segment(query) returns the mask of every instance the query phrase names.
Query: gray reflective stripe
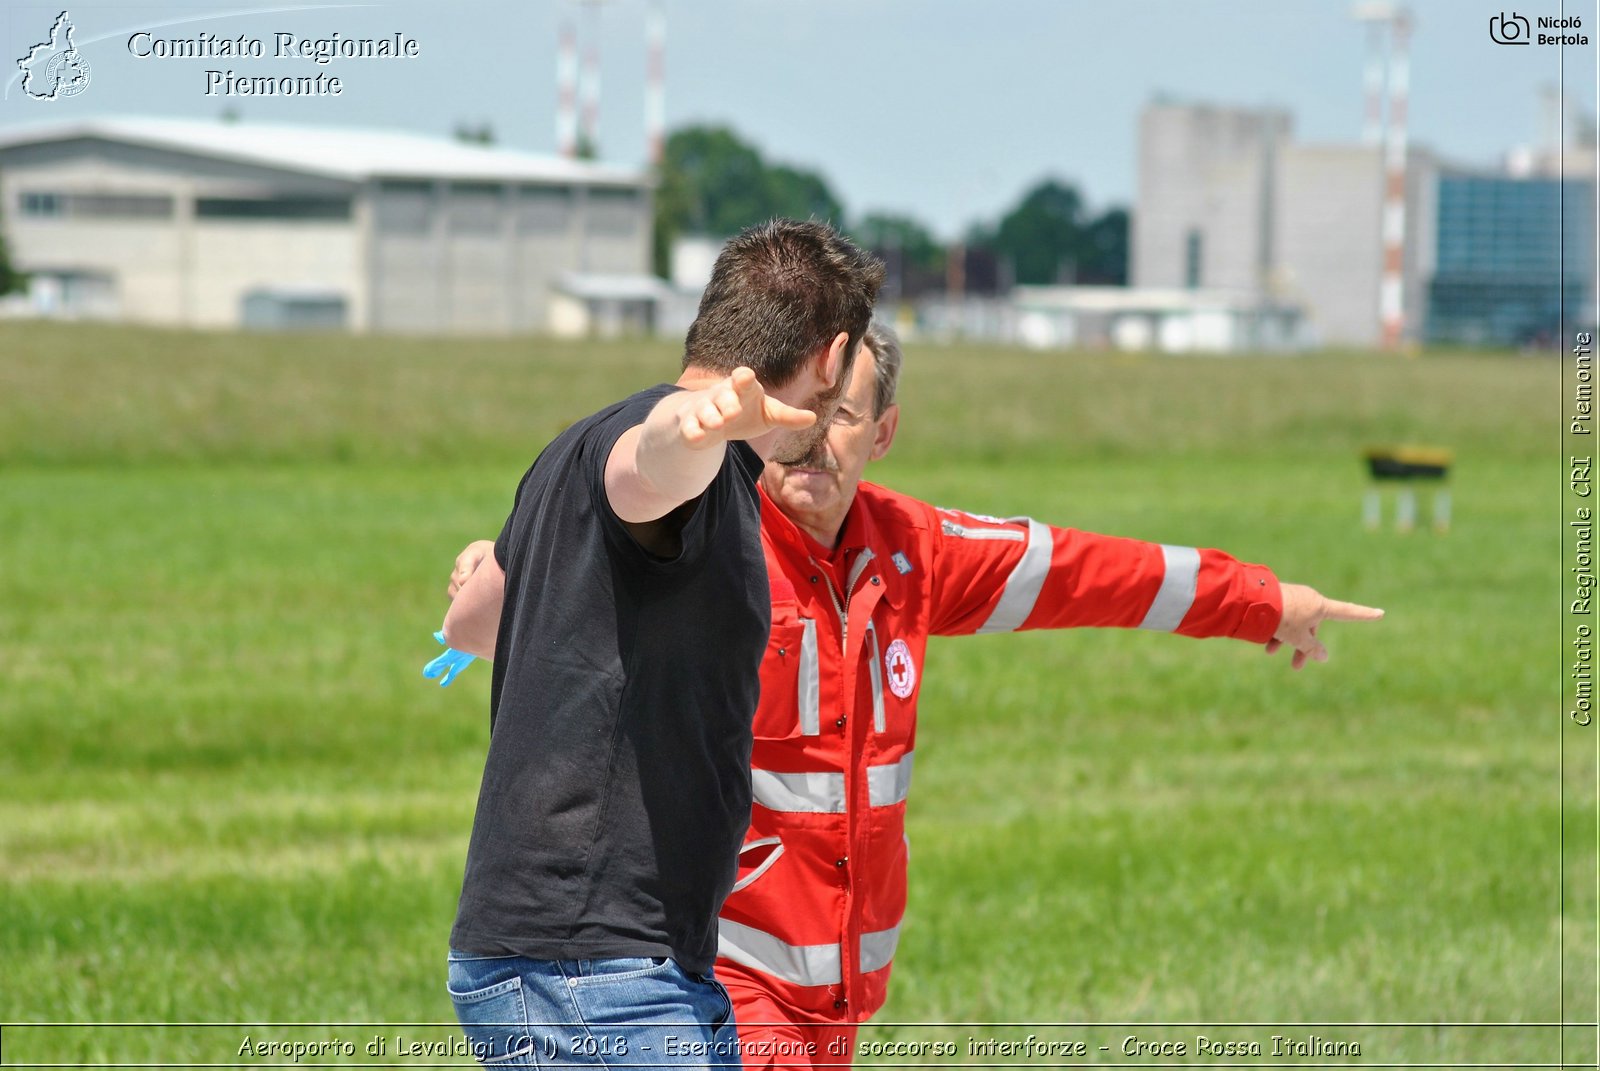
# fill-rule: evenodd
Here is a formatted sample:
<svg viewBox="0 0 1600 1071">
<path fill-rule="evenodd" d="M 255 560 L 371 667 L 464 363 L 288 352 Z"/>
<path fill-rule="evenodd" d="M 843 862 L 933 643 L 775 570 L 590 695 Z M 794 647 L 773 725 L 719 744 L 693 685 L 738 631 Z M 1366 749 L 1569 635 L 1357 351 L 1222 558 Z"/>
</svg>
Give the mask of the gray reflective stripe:
<svg viewBox="0 0 1600 1071">
<path fill-rule="evenodd" d="M 862 973 L 869 973 L 888 966 L 892 959 L 899 939 L 900 926 L 896 925 L 890 929 L 862 934 L 859 947 L 859 968 Z"/>
<path fill-rule="evenodd" d="M 880 652 L 875 627 L 869 622 L 867 627 L 870 644 L 869 672 L 871 688 L 875 731 L 881 733 L 886 731 L 886 717 L 883 697 L 882 668 L 880 664 Z"/>
<path fill-rule="evenodd" d="M 870 804 L 875 807 L 888 806 L 904 802 L 908 796 L 913 764 L 913 753 L 908 752 L 900 761 L 890 764 L 871 766 L 868 770 L 869 794 Z"/>
<path fill-rule="evenodd" d="M 841 982 L 841 958 L 838 944 L 791 945 L 762 930 L 720 918 L 718 955 L 745 966 L 798 985 L 809 986 L 835 985 Z M 889 965 L 897 947 L 901 927 L 897 925 L 889 929 L 862 934 L 859 943 L 858 964 L 862 974 L 877 971 Z"/>
<path fill-rule="evenodd" d="M 754 849 L 771 845 L 776 845 L 773 851 L 745 877 L 737 881 L 730 891 L 730 895 L 743 889 L 756 880 L 770 868 L 784 852 L 784 848 L 779 837 L 769 837 L 748 842 L 740 848 L 740 856 Z"/>
<path fill-rule="evenodd" d="M 972 528 L 945 519 L 942 523 L 942 530 L 945 535 L 968 539 L 985 540 L 1021 541 L 1028 537 L 1024 533 L 1008 528 Z"/>
<path fill-rule="evenodd" d="M 819 665 L 818 658 L 817 623 L 814 619 L 801 619 L 803 629 L 800 657 L 798 687 L 799 719 L 802 735 L 820 735 Z"/>
<path fill-rule="evenodd" d="M 1006 632 L 1020 628 L 1034 608 L 1050 568 L 1053 541 L 1049 526 L 1028 518 L 1013 518 L 1018 522 L 1026 522 L 1028 545 L 1006 581 L 1001 597 L 989 618 L 977 631 L 981 633 Z"/>
<path fill-rule="evenodd" d="M 1191 547 L 1160 545 L 1164 560 L 1165 572 L 1161 586 L 1139 628 L 1170 632 L 1177 629 L 1193 604 L 1196 595 L 1200 558 L 1198 550 Z"/>
<path fill-rule="evenodd" d="M 818 813 L 842 813 L 846 810 L 844 774 L 836 772 L 781 773 L 759 769 L 751 769 L 752 790 L 755 801 L 768 809 L 785 812 Z"/>
<path fill-rule="evenodd" d="M 794 813 L 844 813 L 846 809 L 845 776 L 839 772 L 816 772 L 782 773 L 755 768 L 750 773 L 755 802 L 771 810 Z M 889 806 L 904 802 L 908 795 L 913 763 L 913 753 L 908 752 L 899 762 L 870 766 L 867 770 L 869 804 L 874 807 Z"/>
<path fill-rule="evenodd" d="M 835 943 L 815 945 L 791 945 L 763 931 L 724 919 L 719 919 L 718 926 L 719 937 L 718 954 L 732 961 L 798 985 L 809 986 L 835 985 L 841 981 L 841 960 L 839 946 Z"/>
</svg>

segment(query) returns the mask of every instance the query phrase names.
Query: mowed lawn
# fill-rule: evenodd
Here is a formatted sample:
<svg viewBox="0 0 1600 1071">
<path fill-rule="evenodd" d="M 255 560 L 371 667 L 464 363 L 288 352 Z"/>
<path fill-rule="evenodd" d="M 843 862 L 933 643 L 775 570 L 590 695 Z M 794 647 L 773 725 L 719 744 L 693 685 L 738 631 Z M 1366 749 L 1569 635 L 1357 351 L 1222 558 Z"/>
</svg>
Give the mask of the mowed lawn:
<svg viewBox="0 0 1600 1071">
<path fill-rule="evenodd" d="M 1109 631 L 936 640 L 927 657 L 910 817 L 913 892 L 883 1023 L 1106 1023 L 1091 1040 L 1188 1039 L 1196 1030 L 1150 1024 L 1541 1023 L 1594 1020 L 1595 738 L 1563 718 L 1560 378 L 1554 359 L 1462 355 L 1175 359 L 909 346 L 900 442 L 876 478 L 939 503 L 1169 542 L 1221 547 L 1337 596 L 1386 607 L 1383 624 L 1327 628 L 1333 660 L 1300 673 L 1241 644 Z M 677 374 L 674 345 L 276 337 L 0 324 L 0 1021 L 19 1023 L 349 1024 L 344 1027 L 6 1028 L 5 1061 L 239 1062 L 240 1039 L 446 1037 L 452 1015 L 442 969 L 487 736 L 488 669 L 475 665 L 449 690 L 421 679 L 458 547 L 498 531 L 522 471 L 553 433 L 609 399 Z M 1455 526 L 1448 536 L 1362 529 L 1363 448 L 1401 441 L 1452 448 Z M 1556 1062 L 1558 1031 L 1429 1027 L 1239 1029 L 1228 1035 L 1360 1038 L 1366 1062 Z M 985 1030 L 882 1025 L 863 1039 L 988 1036 Z M 1591 1031 L 1569 1035 L 1567 1057 L 1594 1060 Z"/>
</svg>

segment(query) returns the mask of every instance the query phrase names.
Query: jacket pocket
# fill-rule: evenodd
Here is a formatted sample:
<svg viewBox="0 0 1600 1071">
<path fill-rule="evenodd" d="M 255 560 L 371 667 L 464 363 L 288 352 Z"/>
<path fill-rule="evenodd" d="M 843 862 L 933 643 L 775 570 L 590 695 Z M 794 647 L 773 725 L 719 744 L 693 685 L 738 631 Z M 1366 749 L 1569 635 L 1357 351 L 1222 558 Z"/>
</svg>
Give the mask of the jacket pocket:
<svg viewBox="0 0 1600 1071">
<path fill-rule="evenodd" d="M 785 850 L 780 837 L 772 836 L 749 841 L 740 850 L 738 865 L 738 878 L 730 891 L 730 895 L 745 889 L 758 880 L 778 861 Z"/>
<path fill-rule="evenodd" d="M 786 739 L 799 736 L 815 736 L 821 732 L 820 671 L 817 622 L 813 619 L 795 618 L 787 623 L 774 622 L 761 668 L 761 699 L 754 725 L 755 736 L 760 739 Z"/>
</svg>

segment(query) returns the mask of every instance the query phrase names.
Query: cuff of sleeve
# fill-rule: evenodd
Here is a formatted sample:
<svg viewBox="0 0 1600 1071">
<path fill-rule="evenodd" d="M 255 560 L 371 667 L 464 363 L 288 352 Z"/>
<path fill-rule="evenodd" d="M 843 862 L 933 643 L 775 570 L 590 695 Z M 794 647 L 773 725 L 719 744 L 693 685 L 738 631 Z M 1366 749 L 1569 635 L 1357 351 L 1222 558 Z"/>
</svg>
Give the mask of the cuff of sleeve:
<svg viewBox="0 0 1600 1071">
<path fill-rule="evenodd" d="M 1269 568 L 1258 565 L 1245 565 L 1243 569 L 1242 583 L 1245 597 L 1250 602 L 1231 637 L 1253 643 L 1266 644 L 1278 630 L 1282 615 L 1282 597 L 1279 581 Z"/>
</svg>

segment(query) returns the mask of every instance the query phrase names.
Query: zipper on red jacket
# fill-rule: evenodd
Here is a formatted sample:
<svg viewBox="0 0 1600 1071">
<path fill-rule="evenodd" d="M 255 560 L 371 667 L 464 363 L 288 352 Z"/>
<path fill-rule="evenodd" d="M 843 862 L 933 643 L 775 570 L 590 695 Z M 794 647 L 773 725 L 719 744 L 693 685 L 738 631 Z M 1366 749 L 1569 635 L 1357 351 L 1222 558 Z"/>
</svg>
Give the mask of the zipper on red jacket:
<svg viewBox="0 0 1600 1071">
<path fill-rule="evenodd" d="M 876 557 L 871 547 L 864 548 L 852 567 L 842 598 L 834 582 L 831 570 L 823 567 L 812 555 L 809 559 L 826 583 L 829 594 L 841 623 L 841 654 L 848 654 L 848 607 L 855 585 L 864 573 L 867 564 Z"/>
<path fill-rule="evenodd" d="M 836 998 L 835 1009 L 845 1012 L 846 1021 L 855 1018 L 849 1010 L 851 998 L 860 999 L 854 981 L 859 972 L 860 927 L 856 924 L 855 883 L 849 870 L 849 853 L 855 848 L 857 812 L 855 802 L 856 740 L 860 737 L 864 748 L 863 731 L 858 724 L 851 724 L 846 727 L 846 805 L 845 854 L 839 861 L 843 874 L 845 914 L 840 953 L 840 996 Z M 842 597 L 834 582 L 831 570 L 823 567 L 810 555 L 810 562 L 824 580 L 841 626 L 841 658 L 848 657 L 848 618 L 849 602 L 855 586 L 876 554 L 866 546 L 853 564 Z M 852 698 L 856 690 L 853 686 L 850 691 Z M 857 717 L 851 721 L 859 723 L 861 719 Z M 850 681 L 855 684 L 855 674 Z"/>
</svg>

